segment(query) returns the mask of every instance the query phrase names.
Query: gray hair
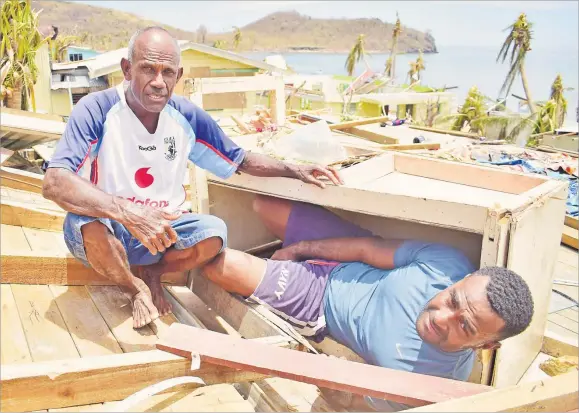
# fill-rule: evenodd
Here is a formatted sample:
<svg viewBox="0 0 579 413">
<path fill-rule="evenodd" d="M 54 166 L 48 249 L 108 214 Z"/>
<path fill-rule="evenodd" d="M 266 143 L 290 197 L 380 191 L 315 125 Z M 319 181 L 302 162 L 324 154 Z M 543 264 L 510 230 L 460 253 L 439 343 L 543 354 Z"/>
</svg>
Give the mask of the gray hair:
<svg viewBox="0 0 579 413">
<path fill-rule="evenodd" d="M 167 30 L 162 27 L 158 26 L 149 26 L 144 28 L 137 30 L 132 36 L 129 41 L 128 48 L 127 58 L 132 64 L 134 53 L 134 49 L 136 41 L 140 35 L 152 30 L 157 31 L 165 32 L 166 34 L 170 36 L 173 41 L 178 58 L 177 64 L 180 64 L 180 50 L 181 52 L 180 46 L 178 42 Z"/>
</svg>

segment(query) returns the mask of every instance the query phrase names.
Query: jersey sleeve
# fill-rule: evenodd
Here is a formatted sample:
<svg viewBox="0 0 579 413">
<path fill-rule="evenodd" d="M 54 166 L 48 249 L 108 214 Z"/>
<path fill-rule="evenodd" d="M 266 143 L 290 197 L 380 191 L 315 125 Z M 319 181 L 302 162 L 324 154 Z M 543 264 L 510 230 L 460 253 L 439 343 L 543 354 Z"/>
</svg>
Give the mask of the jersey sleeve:
<svg viewBox="0 0 579 413">
<path fill-rule="evenodd" d="M 194 142 L 188 157 L 191 162 L 225 180 L 235 173 L 245 156 L 245 150 L 237 145 L 226 135 L 218 124 L 209 114 L 186 99 L 182 98 L 175 102 L 175 107 L 187 121 L 192 129 L 194 134 Z"/>
<path fill-rule="evenodd" d="M 56 146 L 55 151 L 48 165 L 48 168 L 64 168 L 78 174 L 89 157 L 92 147 L 96 145 L 102 135 L 103 125 L 101 114 L 102 112 L 96 101 L 92 96 L 88 95 L 80 100 L 75 106 L 70 116 L 62 136 L 59 140 Z"/>
</svg>

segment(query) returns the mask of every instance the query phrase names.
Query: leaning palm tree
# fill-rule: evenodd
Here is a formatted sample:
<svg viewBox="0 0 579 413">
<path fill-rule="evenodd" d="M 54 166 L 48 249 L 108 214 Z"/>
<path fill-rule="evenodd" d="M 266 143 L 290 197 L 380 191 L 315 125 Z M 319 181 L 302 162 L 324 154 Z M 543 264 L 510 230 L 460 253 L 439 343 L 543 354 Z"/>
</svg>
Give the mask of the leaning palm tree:
<svg viewBox="0 0 579 413">
<path fill-rule="evenodd" d="M 345 67 L 347 71 L 349 76 L 353 75 L 355 69 L 356 63 L 363 59 L 365 60 L 365 54 L 366 56 L 364 41 L 365 35 L 360 33 L 355 44 L 347 57 Z"/>
<path fill-rule="evenodd" d="M 7 108 L 21 109 L 31 103 L 34 111 L 36 110 L 34 91 L 34 86 L 36 82 L 38 71 L 35 61 L 36 52 L 48 38 L 43 38 L 38 29 L 38 13 L 32 10 L 30 0 L 7 0 L 2 4 L 1 13 L 0 52 L 0 69 L 6 73 L 2 85 L 7 90 Z M 23 95 L 27 104 L 23 106 Z"/>
<path fill-rule="evenodd" d="M 242 33 L 238 27 L 234 26 L 234 30 L 233 42 L 234 48 L 236 51 L 242 39 Z"/>
<path fill-rule="evenodd" d="M 505 29 L 510 31 L 505 40 L 497 57 L 497 62 L 502 59 L 502 64 L 509 57 L 510 68 L 508 73 L 499 93 L 505 92 L 504 95 L 508 95 L 518 72 L 520 74 L 524 90 L 531 114 L 535 114 L 536 110 L 531 97 L 525 70 L 525 60 L 527 53 L 531 50 L 532 30 L 532 23 L 528 22 L 525 13 L 521 13 L 515 23 Z"/>
<path fill-rule="evenodd" d="M 395 69 L 396 51 L 399 37 L 402 32 L 401 23 L 397 12 L 397 18 L 396 22 L 394 26 L 392 37 L 392 46 L 389 57 L 386 63 L 384 74 L 393 79 L 394 79 L 395 75 Z"/>
<path fill-rule="evenodd" d="M 417 74 L 417 62 L 413 61 L 412 60 L 409 64 L 410 68 L 407 74 L 409 80 L 409 84 L 412 85 L 417 79 L 418 81 Z"/>
</svg>

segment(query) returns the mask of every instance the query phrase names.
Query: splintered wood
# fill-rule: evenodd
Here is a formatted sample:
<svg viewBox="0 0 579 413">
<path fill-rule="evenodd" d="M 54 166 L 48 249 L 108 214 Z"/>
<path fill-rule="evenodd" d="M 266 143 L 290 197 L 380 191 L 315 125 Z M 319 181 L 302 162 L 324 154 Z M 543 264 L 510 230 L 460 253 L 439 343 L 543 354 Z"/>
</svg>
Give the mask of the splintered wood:
<svg viewBox="0 0 579 413">
<path fill-rule="evenodd" d="M 157 344 L 157 348 L 179 355 L 190 358 L 192 354 L 199 354 L 202 362 L 271 375 L 317 385 L 322 387 L 385 399 L 414 406 L 419 406 L 490 391 L 491 387 L 395 370 L 337 359 L 265 345 L 181 324 L 175 323 L 170 327 L 168 332 Z"/>
</svg>

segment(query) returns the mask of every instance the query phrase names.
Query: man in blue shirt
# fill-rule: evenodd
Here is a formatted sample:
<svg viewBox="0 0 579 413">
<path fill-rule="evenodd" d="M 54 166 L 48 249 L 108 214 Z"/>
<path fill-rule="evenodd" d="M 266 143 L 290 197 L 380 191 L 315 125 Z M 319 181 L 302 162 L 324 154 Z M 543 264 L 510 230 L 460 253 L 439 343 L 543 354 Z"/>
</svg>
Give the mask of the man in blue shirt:
<svg viewBox="0 0 579 413">
<path fill-rule="evenodd" d="M 459 250 L 446 245 L 412 240 L 397 240 L 380 238 L 319 206 L 258 196 L 253 206 L 270 231 L 285 242 L 282 247 L 268 261 L 230 248 L 202 269 L 205 276 L 224 288 L 265 306 L 291 324 L 303 335 L 319 342 L 328 335 L 355 352 L 368 363 L 384 367 L 466 381 L 472 369 L 476 348 L 498 348 L 500 341 L 523 332 L 530 323 L 533 313 L 533 300 L 528 286 L 520 276 L 505 268 L 489 267 L 477 270 Z M 372 398 L 365 399 L 375 410 L 401 410 L 404 406 Z"/>
</svg>

